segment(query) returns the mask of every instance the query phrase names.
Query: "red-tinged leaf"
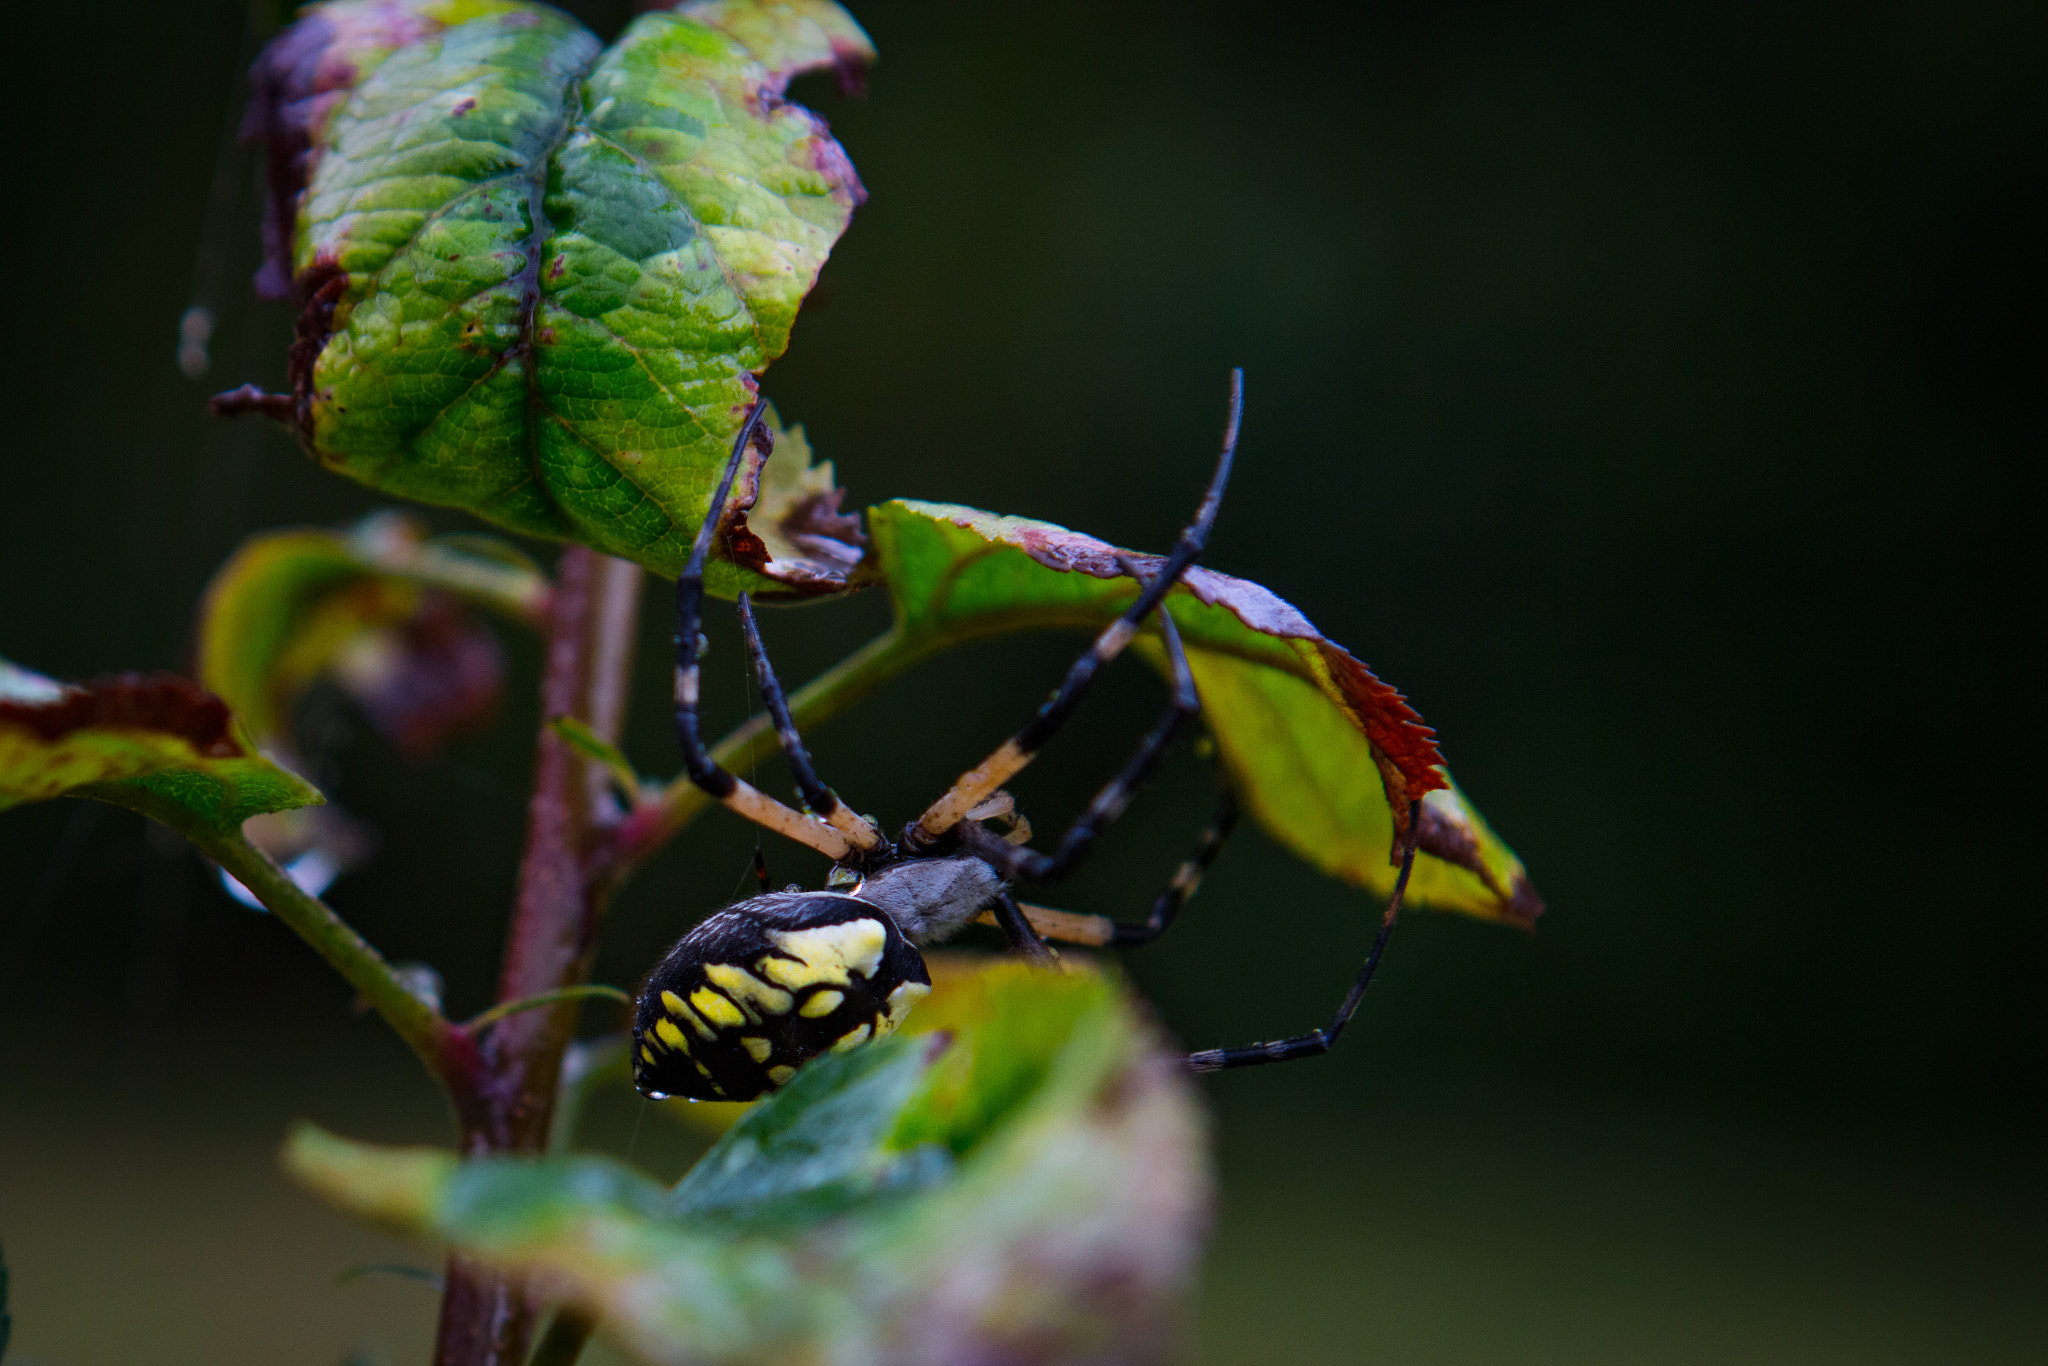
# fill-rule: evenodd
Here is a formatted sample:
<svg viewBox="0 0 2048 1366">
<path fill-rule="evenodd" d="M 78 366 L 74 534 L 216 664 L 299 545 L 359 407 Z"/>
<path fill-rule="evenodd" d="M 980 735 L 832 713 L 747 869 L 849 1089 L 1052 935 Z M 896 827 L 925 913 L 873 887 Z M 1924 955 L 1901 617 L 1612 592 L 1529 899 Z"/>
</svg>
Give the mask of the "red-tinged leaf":
<svg viewBox="0 0 2048 1366">
<path fill-rule="evenodd" d="M 1397 844 L 1411 800 L 1424 803 L 1419 853 L 1409 901 L 1529 925 L 1543 909 L 1518 860 L 1454 788 L 1430 730 L 1401 695 L 1344 648 L 1326 638 L 1294 607 L 1258 584 L 1197 567 L 1167 596 L 1204 702 L 1204 716 L 1245 804 L 1271 835 L 1323 871 L 1383 895 L 1392 890 Z M 876 573 L 888 583 L 905 637 L 931 651 L 974 638 L 1029 629 L 1099 629 L 1128 606 L 1138 590 L 1122 561 L 1147 574 L 1157 569 L 1161 557 L 1127 552 L 1052 524 L 948 505 L 895 501 L 871 510 Z M 1164 661 L 1155 638 L 1142 636 L 1134 647 L 1158 664 Z"/>
</svg>

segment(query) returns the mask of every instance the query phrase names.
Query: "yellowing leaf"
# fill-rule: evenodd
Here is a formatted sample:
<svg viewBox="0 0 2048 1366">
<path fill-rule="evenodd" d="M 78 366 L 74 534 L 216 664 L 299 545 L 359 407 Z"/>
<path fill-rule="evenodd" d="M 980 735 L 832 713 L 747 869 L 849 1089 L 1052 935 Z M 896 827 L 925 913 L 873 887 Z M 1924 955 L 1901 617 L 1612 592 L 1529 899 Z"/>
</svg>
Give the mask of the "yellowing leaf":
<svg viewBox="0 0 2048 1366">
<path fill-rule="evenodd" d="M 301 779 L 257 753 L 247 731 L 221 700 L 183 679 L 167 675 L 110 675 L 83 685 L 63 685 L 10 665 L 0 665 L 0 808 L 70 795 L 88 796 L 135 808 L 179 827 L 215 832 L 236 830 L 250 816 L 321 803 L 320 794 Z"/>
<path fill-rule="evenodd" d="M 1401 695 L 1279 597 L 1257 584 L 1197 567 L 1166 597 L 1203 699 L 1204 716 L 1243 803 L 1274 838 L 1323 871 L 1386 896 L 1395 878 L 1395 837 L 1412 799 L 1423 802 L 1418 855 L 1409 901 L 1529 925 L 1543 909 L 1519 862 L 1452 784 L 1430 731 Z M 932 652 L 974 638 L 1030 629 L 1099 630 L 1129 605 L 1139 589 L 1122 562 L 1149 574 L 1161 557 L 1127 552 L 1052 524 L 949 505 L 894 500 L 870 511 L 876 563 L 867 571 L 887 583 L 906 640 Z M 1134 646 L 1158 665 L 1164 660 L 1154 634 Z"/>
</svg>

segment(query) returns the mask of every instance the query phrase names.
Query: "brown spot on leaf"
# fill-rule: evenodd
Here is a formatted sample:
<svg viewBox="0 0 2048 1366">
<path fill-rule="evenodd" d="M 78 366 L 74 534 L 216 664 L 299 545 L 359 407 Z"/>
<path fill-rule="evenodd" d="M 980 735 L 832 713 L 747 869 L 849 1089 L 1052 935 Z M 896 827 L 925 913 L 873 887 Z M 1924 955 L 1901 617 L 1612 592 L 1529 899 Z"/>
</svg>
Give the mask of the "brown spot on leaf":
<svg viewBox="0 0 2048 1366">
<path fill-rule="evenodd" d="M 1546 907 L 1523 871 L 1517 869 L 1511 888 L 1501 886 L 1497 877 L 1485 862 L 1474 832 L 1425 802 L 1421 809 L 1417 847 L 1419 851 L 1475 873 L 1498 900 L 1503 916 L 1524 928 L 1532 929 Z"/>
<path fill-rule="evenodd" d="M 202 757 L 239 758 L 245 751 L 232 735 L 232 716 L 224 701 L 189 680 L 165 673 L 152 674 L 127 673 L 102 676 L 81 685 L 67 686 L 62 697 L 46 702 L 0 701 L 0 722 L 27 728 L 49 743 L 86 727 L 139 729 L 174 735 L 188 742 Z"/>
<path fill-rule="evenodd" d="M 265 145 L 267 186 L 263 232 L 265 258 L 254 280 L 259 297 L 278 300 L 291 297 L 294 224 L 299 196 L 308 181 L 327 122 L 360 80 L 359 58 L 418 40 L 444 26 L 397 3 L 320 7 L 286 28 L 260 52 L 249 73 L 250 98 L 241 129 L 242 140 Z"/>
<path fill-rule="evenodd" d="M 475 97 L 465 97 L 450 109 L 451 117 L 460 117 L 475 109 L 479 103 Z"/>
</svg>

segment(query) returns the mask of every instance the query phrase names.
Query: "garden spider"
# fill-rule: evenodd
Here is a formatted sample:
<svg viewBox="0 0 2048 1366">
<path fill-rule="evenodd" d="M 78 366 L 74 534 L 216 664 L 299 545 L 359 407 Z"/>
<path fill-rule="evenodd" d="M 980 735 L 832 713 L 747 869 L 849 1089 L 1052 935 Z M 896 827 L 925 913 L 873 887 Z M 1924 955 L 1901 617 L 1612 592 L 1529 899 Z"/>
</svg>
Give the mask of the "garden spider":
<svg viewBox="0 0 2048 1366">
<path fill-rule="evenodd" d="M 737 609 L 764 700 L 808 812 L 788 807 L 720 767 L 703 745 L 697 711 L 704 564 L 736 473 L 751 443 L 769 444 L 758 402 L 743 426 L 677 585 L 676 724 L 689 775 L 702 790 L 742 816 L 832 857 L 836 890 L 771 892 L 757 855 L 763 893 L 713 914 L 684 936 L 649 975 L 636 1003 L 632 1040 L 635 1087 L 649 1097 L 744 1101 L 778 1088 L 806 1059 L 887 1036 L 930 989 L 930 975 L 916 946 L 945 940 L 972 920 L 994 921 L 1026 958 L 1047 965 L 1056 958 L 1045 937 L 1098 946 L 1140 946 L 1161 936 L 1195 888 L 1236 820 L 1228 790 L 1213 822 L 1139 925 L 1021 905 L 1009 892 L 1009 883 L 1050 884 L 1074 870 L 1201 706 L 1177 629 L 1161 600 L 1202 551 L 1231 471 L 1242 408 L 1242 373 L 1234 371 L 1222 454 L 1197 514 L 1149 581 L 1129 559 L 1122 565 L 1142 586 L 1137 598 L 1072 665 L 1057 693 L 1010 739 L 960 779 L 892 842 L 817 778 L 764 649 L 749 597 L 741 593 Z M 1003 785 L 1026 766 L 1077 705 L 1099 670 L 1120 652 L 1154 611 L 1173 678 L 1170 708 L 1047 855 L 1022 846 L 1030 830 L 1020 819 L 1006 839 L 984 825 L 1014 812 Z M 1211 1071 L 1327 1053 L 1359 1005 L 1383 952 L 1412 869 L 1420 820 L 1411 805 L 1394 892 L 1366 961 L 1329 1026 L 1277 1041 L 1196 1052 L 1186 1059 L 1192 1070 Z"/>
</svg>

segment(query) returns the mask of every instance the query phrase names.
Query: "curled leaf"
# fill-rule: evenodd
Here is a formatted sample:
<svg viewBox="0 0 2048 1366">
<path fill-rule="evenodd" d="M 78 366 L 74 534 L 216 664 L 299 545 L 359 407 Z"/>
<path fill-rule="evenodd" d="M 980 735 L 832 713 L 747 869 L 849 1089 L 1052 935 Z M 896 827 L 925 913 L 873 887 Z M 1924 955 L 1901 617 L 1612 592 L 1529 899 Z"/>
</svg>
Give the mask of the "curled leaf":
<svg viewBox="0 0 2048 1366">
<path fill-rule="evenodd" d="M 1418 856 L 1408 900 L 1529 926 L 1543 909 L 1519 862 L 1451 783 L 1432 733 L 1402 696 L 1285 601 L 1257 584 L 1196 566 L 1167 597 L 1203 699 L 1204 716 L 1240 797 L 1268 833 L 1322 871 L 1385 896 L 1394 882 L 1396 842 L 1413 799 L 1424 804 Z M 1130 604 L 1138 589 L 1123 563 L 1149 574 L 1161 557 L 1130 553 L 1052 524 L 954 506 L 898 500 L 870 510 L 876 573 L 889 587 L 904 636 L 933 650 L 974 638 L 1032 629 L 1099 630 Z M 1154 630 L 1134 646 L 1156 664 L 1164 663 Z"/>
<path fill-rule="evenodd" d="M 764 369 L 785 350 L 799 306 L 865 191 L 821 120 L 784 97 L 792 77 L 817 68 L 855 69 L 873 56 L 866 34 L 831 0 L 711 0 L 639 16 L 609 50 L 572 18 L 546 6 L 489 0 L 335 0 L 312 8 L 258 59 L 252 125 L 270 147 L 274 227 L 267 285 L 289 278 L 302 305 L 286 396 L 241 390 L 216 402 L 223 412 L 254 408 L 292 422 L 309 452 L 325 466 L 392 494 L 470 511 L 499 526 L 544 538 L 581 542 L 673 576 L 680 568 Z M 824 592 L 844 584 L 831 562 L 859 552 L 844 544 L 785 576 L 785 556 L 715 561 L 712 587 Z"/>
<path fill-rule="evenodd" d="M 11 665 L 0 666 L 0 808 L 70 795 L 93 797 L 137 809 L 179 827 L 214 832 L 234 831 L 250 816 L 321 803 L 322 798 L 309 784 L 258 753 L 246 730 L 220 698 L 172 675 L 113 674 L 81 685 L 64 685 Z"/>
<path fill-rule="evenodd" d="M 316 680 L 328 677 L 352 697 L 375 728 L 411 759 L 429 759 L 451 740 L 487 726 L 499 706 L 505 667 L 501 646 L 466 607 L 466 599 L 524 619 L 547 595 L 544 577 L 504 555 L 489 556 L 472 544 L 430 540 L 416 519 L 389 513 L 373 516 L 348 533 L 311 529 L 263 533 L 245 542 L 210 582 L 201 610 L 199 654 L 202 680 L 242 712 L 265 743 L 292 748 L 289 728 L 293 703 Z"/>
<path fill-rule="evenodd" d="M 1210 1193 L 1205 1130 L 1186 1075 L 1134 1012 L 1121 983 L 1083 968 L 1063 976 L 1005 963 L 985 968 L 948 964 L 958 998 L 942 1032 L 816 1058 L 787 1087 L 755 1106 L 672 1192 L 609 1160 L 584 1158 L 456 1163 L 452 1155 L 351 1144 L 307 1127 L 295 1132 L 285 1151 L 286 1170 L 329 1202 L 364 1218 L 448 1241 L 474 1257 L 523 1270 L 543 1286 L 599 1312 L 602 1329 L 641 1360 L 660 1363 L 766 1363 L 792 1360 L 1059 1363 L 1150 1362 L 1167 1354 L 1173 1308 L 1197 1257 Z"/>
</svg>

